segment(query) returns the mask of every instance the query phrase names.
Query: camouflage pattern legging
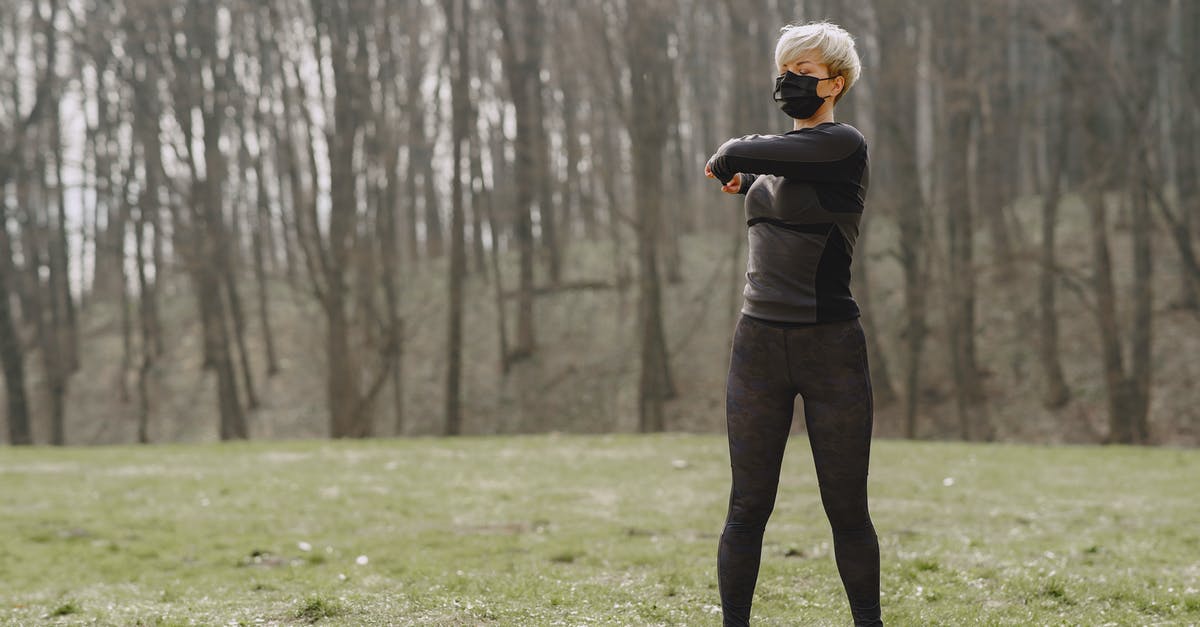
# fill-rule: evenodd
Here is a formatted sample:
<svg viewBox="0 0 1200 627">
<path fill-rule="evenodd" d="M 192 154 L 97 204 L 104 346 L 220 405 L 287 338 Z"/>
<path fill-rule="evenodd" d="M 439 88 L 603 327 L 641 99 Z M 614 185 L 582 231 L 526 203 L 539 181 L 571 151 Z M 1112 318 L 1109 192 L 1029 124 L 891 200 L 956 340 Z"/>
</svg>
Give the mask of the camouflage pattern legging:
<svg viewBox="0 0 1200 627">
<path fill-rule="evenodd" d="M 803 397 L 805 419 L 823 506 L 833 532 L 835 559 L 856 626 L 880 626 L 879 581 L 880 572 L 878 540 L 867 507 L 867 480 L 873 419 L 872 397 L 864 335 L 858 320 L 786 327 L 741 315 L 735 331 L 727 383 L 727 421 L 732 480 L 727 518 L 718 551 L 718 581 L 725 626 L 747 626 L 758 573 L 764 529 L 775 502 L 782 460 L 792 420 L 795 396 Z"/>
</svg>

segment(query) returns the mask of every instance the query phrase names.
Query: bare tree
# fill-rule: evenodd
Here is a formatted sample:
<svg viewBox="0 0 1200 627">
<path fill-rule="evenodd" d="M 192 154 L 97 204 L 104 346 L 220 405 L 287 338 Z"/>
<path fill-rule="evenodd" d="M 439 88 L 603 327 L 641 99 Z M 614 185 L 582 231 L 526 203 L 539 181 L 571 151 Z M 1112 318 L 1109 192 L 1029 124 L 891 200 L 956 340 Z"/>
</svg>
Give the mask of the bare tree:
<svg viewBox="0 0 1200 627">
<path fill-rule="evenodd" d="M 541 121 L 535 117 L 541 99 L 540 68 L 543 19 L 537 0 L 514 0 L 516 5 L 510 5 L 510 0 L 496 0 L 496 16 L 503 37 L 501 51 L 505 75 L 509 86 L 509 95 L 516 113 L 515 172 L 515 201 L 516 221 L 514 227 L 520 257 L 517 306 L 517 328 L 515 344 L 504 360 L 511 364 L 531 356 L 536 346 L 534 320 L 534 287 L 532 206 L 537 185 L 538 147 Z"/>
<path fill-rule="evenodd" d="M 314 291 L 326 316 L 327 397 L 333 437 L 366 437 L 372 434 L 372 404 L 387 381 L 395 361 L 398 329 L 388 328 L 379 348 L 380 364 L 373 373 L 365 373 L 359 354 L 352 345 L 355 322 L 348 307 L 352 295 L 350 278 L 353 262 L 352 255 L 358 243 L 360 218 L 358 182 L 355 160 L 365 120 L 369 119 L 370 61 L 368 48 L 372 3 L 368 0 L 356 0 L 348 3 L 329 0 L 312 0 L 311 7 L 319 38 L 314 44 L 317 57 L 328 55 L 333 82 L 332 125 L 326 128 L 325 141 L 329 148 L 330 196 L 331 203 L 327 232 L 323 234 L 316 213 L 314 199 L 310 199 L 304 245 Z M 326 91 L 326 77 L 321 72 L 322 94 Z M 369 319 L 363 311 L 358 322 L 363 324 Z M 366 386 L 361 385 L 364 373 L 370 377 Z"/>
<path fill-rule="evenodd" d="M 638 270 L 640 359 L 638 428 L 642 432 L 656 432 L 666 429 L 664 403 L 675 396 L 662 319 L 662 286 L 658 268 L 658 258 L 664 177 L 661 167 L 668 131 L 660 121 L 661 112 L 674 110 L 673 91 L 671 87 L 671 62 L 662 51 L 666 49 L 674 0 L 655 0 L 648 3 L 640 3 L 636 9 L 631 5 L 621 6 L 620 21 L 611 26 L 625 35 L 622 42 L 626 55 L 621 71 L 628 73 L 629 88 L 626 94 L 620 80 L 613 80 L 623 121 L 630 134 L 633 170 L 639 178 L 639 189 L 635 197 Z"/>
<path fill-rule="evenodd" d="M 1150 196 L 1153 180 L 1149 162 L 1150 154 L 1145 137 L 1134 134 L 1124 134 L 1122 150 L 1112 151 L 1103 143 L 1104 130 L 1118 124 L 1135 127 L 1142 116 L 1133 106 L 1134 94 L 1147 92 L 1151 78 L 1135 77 L 1121 81 L 1112 80 L 1114 76 L 1125 76 L 1122 61 L 1129 52 L 1122 46 L 1143 45 L 1161 36 L 1149 28 L 1146 18 L 1130 8 L 1125 8 L 1124 23 L 1136 26 L 1118 41 L 1093 35 L 1097 32 L 1111 32 L 1118 16 L 1103 10 L 1098 0 L 1077 0 L 1052 24 L 1048 18 L 1040 24 L 1050 45 L 1066 61 L 1087 69 L 1071 76 L 1076 114 L 1086 130 L 1081 159 L 1093 179 L 1084 183 L 1084 200 L 1088 208 L 1093 258 L 1091 285 L 1094 295 L 1109 410 L 1109 442 L 1146 443 L 1150 439 L 1148 416 L 1151 384 L 1153 306 Z M 1118 299 L 1109 233 L 1109 208 L 1112 200 L 1122 201 L 1130 212 L 1133 278 L 1131 290 L 1132 323 L 1127 348 L 1117 311 Z M 1106 100 L 1089 97 L 1090 90 L 1105 89 L 1112 97 Z"/>
<path fill-rule="evenodd" d="M 0 202 L 0 357 L 3 367 L 7 404 L 8 437 L 11 445 L 32 445 L 32 433 L 25 387 L 24 352 L 11 307 L 11 296 L 10 279 L 13 275 L 12 248 L 8 228 L 7 202 Z"/>
<path fill-rule="evenodd" d="M 462 429 L 461 398 L 464 282 L 466 271 L 465 229 L 463 171 L 464 149 L 471 119 L 469 94 L 470 66 L 468 0 L 443 0 L 449 40 L 454 46 L 450 70 L 452 87 L 453 112 L 452 135 L 452 205 L 450 263 L 448 278 L 449 321 L 448 328 L 445 415 L 445 435 L 459 435 Z"/>
<path fill-rule="evenodd" d="M 200 387 L 216 396 L 195 410 L 225 439 L 279 432 L 248 414 L 259 402 L 282 409 L 279 396 L 311 392 L 336 438 L 431 431 L 460 434 L 494 417 L 494 429 L 578 426 L 635 399 L 607 393 L 637 377 L 638 430 L 671 428 L 672 360 L 706 360 L 678 391 L 705 394 L 720 338 L 665 340 L 692 306 L 732 319 L 742 304 L 745 229 L 738 203 L 701 194 L 697 165 L 725 136 L 786 130 L 769 94 L 771 43 L 784 23 L 829 17 L 854 33 L 867 72 L 838 117 L 860 127 L 871 143 L 871 195 L 855 262 L 855 292 L 864 313 L 876 402 L 905 401 L 880 416 L 910 437 L 1017 438 L 1106 407 L 1108 425 L 1061 425 L 1063 436 L 1141 443 L 1187 437 L 1178 378 L 1157 373 L 1180 358 L 1154 349 L 1186 332 L 1200 306 L 1200 210 L 1195 173 L 1200 147 L 1200 7 L 1187 0 L 1136 3 L 1084 0 L 1049 5 L 1028 0 L 840 2 L 649 0 L 390 2 L 386 0 L 86 0 L 0 3 L 0 343 L 12 442 L 169 438 L 191 414 L 169 411 L 192 363 L 177 352 L 196 338 Z M 296 324 L 316 314 L 323 362 L 297 363 Z M 494 381 L 474 382 L 476 339 L 498 355 Z M 579 306 L 605 320 L 583 338 L 572 325 Z M 92 403 L 96 385 L 111 386 L 112 406 Z M 1106 396 L 1071 395 L 1074 387 L 1102 385 Z M 443 381 L 445 397 L 421 388 L 431 375 Z M 713 313 L 686 321 L 701 337 Z M 567 408 L 550 421 L 534 413 L 541 407 Z M 325 385 L 297 387 L 316 368 Z M 687 420 L 717 426 L 720 412 Z M 588 341 L 612 346 L 571 355 Z M 437 320 L 405 329 L 405 316 Z M 408 420 L 406 404 L 433 418 Z M 690 272 L 699 256 L 714 274 Z M 695 249 L 716 237 L 717 254 Z M 1095 353 L 1097 369 L 1077 366 Z"/>
<path fill-rule="evenodd" d="M 1039 323 L 1038 352 L 1044 377 L 1042 404 L 1049 409 L 1060 409 L 1069 402 L 1071 393 L 1066 381 L 1061 359 L 1059 336 L 1059 316 L 1057 301 L 1059 274 L 1057 248 L 1059 243 L 1057 237 L 1059 206 L 1061 202 L 1070 140 L 1068 120 L 1069 103 L 1062 102 L 1067 98 L 1054 98 L 1045 103 L 1040 112 L 1042 125 L 1045 130 L 1040 135 L 1040 145 L 1037 151 L 1039 162 L 1036 168 L 1036 186 L 1041 198 L 1041 230 L 1038 313 Z M 1048 81 L 1039 83 L 1040 89 L 1047 89 Z M 1057 73 L 1049 73 L 1052 77 L 1057 78 Z"/>
<path fill-rule="evenodd" d="M 67 274 L 68 262 L 66 246 L 64 194 L 62 187 L 62 142 L 59 116 L 60 91 L 57 66 L 59 41 L 55 23 L 59 14 L 58 1 L 52 0 L 44 5 L 40 3 L 33 7 L 33 17 L 40 31 L 43 71 L 50 88 L 45 96 L 48 111 L 37 127 L 31 129 L 32 141 L 21 147 L 19 160 L 32 166 L 20 169 L 16 197 L 23 211 L 23 249 L 31 287 L 28 314 L 34 321 L 50 410 L 50 444 L 64 445 L 66 441 L 65 415 L 70 375 L 77 369 L 78 352 L 74 350 L 73 307 Z M 38 210 L 37 206 L 57 208 L 54 212 Z"/>
<path fill-rule="evenodd" d="M 971 42 L 978 40 L 980 25 L 974 9 L 947 3 L 939 7 L 938 31 L 961 33 L 967 36 L 939 38 L 940 46 L 938 64 L 945 74 L 942 89 L 942 114 L 946 138 L 944 191 L 946 227 L 949 245 L 947 273 L 949 299 L 946 324 L 956 400 L 960 422 L 960 435 L 964 440 L 993 438 L 994 432 L 988 421 L 981 375 L 977 361 L 975 336 L 976 270 L 974 266 L 974 227 L 973 218 L 977 197 L 973 185 L 977 178 L 979 136 L 982 120 L 977 117 L 979 97 L 978 86 L 985 77 L 975 75 L 973 69 L 980 64 L 973 56 Z"/>
<path fill-rule="evenodd" d="M 876 114 L 880 137 L 876 144 L 876 164 L 873 187 L 878 206 L 895 215 L 899 230 L 897 255 L 903 271 L 905 352 L 903 370 L 905 374 L 905 413 L 904 434 L 912 439 L 918 435 L 917 412 L 919 406 L 921 359 L 928 334 L 926 319 L 927 285 L 928 280 L 925 257 L 926 235 L 924 212 L 927 200 L 921 190 L 917 154 L 917 140 L 913 116 L 916 109 L 916 95 L 911 79 L 913 68 L 920 66 L 922 54 L 929 54 L 929 50 L 920 46 L 913 15 L 924 16 L 924 9 L 910 4 L 878 3 L 874 6 L 880 50 L 879 83 L 881 92 L 889 94 L 888 98 L 876 98 Z"/>
<path fill-rule="evenodd" d="M 221 137 L 229 95 L 232 54 L 218 47 L 218 13 L 229 8 L 200 0 L 189 0 L 186 11 L 172 24 L 177 35 L 171 52 L 174 80 L 174 113 L 181 131 L 191 182 L 188 191 L 188 212 L 172 204 L 175 247 L 181 254 L 195 287 L 204 337 L 205 365 L 212 369 L 217 380 L 220 439 L 243 439 L 248 437 L 248 427 L 238 389 L 222 290 L 222 271 L 217 260 L 226 231 L 223 207 L 223 193 L 227 164 L 221 146 Z M 201 155 L 196 154 L 194 136 L 197 131 L 203 135 Z M 192 111 L 199 111 L 199 125 L 194 127 Z M 208 86 L 201 80 L 202 76 L 211 77 Z"/>
<path fill-rule="evenodd" d="M 10 443 L 17 445 L 33 444 L 32 429 L 25 387 L 24 351 L 16 318 L 12 313 L 11 300 L 14 290 L 20 294 L 18 269 L 14 261 L 12 240 L 9 231 L 8 199 L 3 197 L 0 201 L 0 358 L 3 362 L 8 416 L 8 435 Z M 12 110 L 16 116 L 0 137 L 0 191 L 7 192 L 8 185 L 18 173 L 23 162 L 25 144 L 31 132 L 51 109 L 50 101 L 54 90 L 54 66 L 46 63 L 37 74 L 32 105 L 25 111 L 21 98 L 21 88 L 15 70 L 10 77 L 5 69 L 5 78 L 11 80 Z M 20 32 L 15 5 L 0 6 L 0 15 L 12 28 L 11 34 L 16 41 Z M 7 60 L 9 68 L 17 68 L 17 48 L 14 44 L 12 57 Z M 22 307 L 28 316 L 29 307 Z"/>
</svg>

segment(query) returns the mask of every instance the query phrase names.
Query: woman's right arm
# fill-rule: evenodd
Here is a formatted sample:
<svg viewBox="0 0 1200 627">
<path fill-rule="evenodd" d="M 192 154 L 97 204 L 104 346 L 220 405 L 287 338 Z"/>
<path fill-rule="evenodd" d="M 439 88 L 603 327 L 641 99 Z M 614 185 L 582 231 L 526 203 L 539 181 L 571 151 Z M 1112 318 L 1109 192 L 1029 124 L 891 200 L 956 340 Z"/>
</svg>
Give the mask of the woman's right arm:
<svg viewBox="0 0 1200 627">
<path fill-rule="evenodd" d="M 810 129 L 804 132 L 781 135 L 751 135 L 725 142 L 710 159 L 706 167 L 722 182 L 728 182 L 735 173 L 768 174 L 801 181 L 826 181 L 837 178 L 838 163 L 853 155 L 863 144 L 862 136 L 850 127 L 835 127 L 831 129 Z"/>
</svg>

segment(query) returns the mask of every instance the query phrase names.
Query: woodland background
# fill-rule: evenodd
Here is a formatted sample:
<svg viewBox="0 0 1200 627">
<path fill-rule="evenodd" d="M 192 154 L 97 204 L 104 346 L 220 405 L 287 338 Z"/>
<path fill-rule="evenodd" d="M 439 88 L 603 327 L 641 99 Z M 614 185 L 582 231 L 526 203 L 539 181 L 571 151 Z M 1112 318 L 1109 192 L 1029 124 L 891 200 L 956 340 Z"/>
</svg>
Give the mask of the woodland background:
<svg viewBox="0 0 1200 627">
<path fill-rule="evenodd" d="M 740 203 L 701 174 L 706 157 L 727 137 L 791 128 L 771 99 L 774 43 L 783 24 L 829 18 L 855 34 L 865 70 L 836 113 L 865 133 L 872 151 L 871 188 L 853 270 L 870 342 L 878 435 L 906 438 L 1195 445 L 1200 442 L 1200 282 L 1197 160 L 1200 138 L 1200 3 L 1189 0 L 855 0 L 636 0 L 0 0 L 0 349 L 5 385 L 4 442 L 82 444 L 220 439 L 723 429 L 724 376 L 745 270 L 745 224 Z"/>
</svg>

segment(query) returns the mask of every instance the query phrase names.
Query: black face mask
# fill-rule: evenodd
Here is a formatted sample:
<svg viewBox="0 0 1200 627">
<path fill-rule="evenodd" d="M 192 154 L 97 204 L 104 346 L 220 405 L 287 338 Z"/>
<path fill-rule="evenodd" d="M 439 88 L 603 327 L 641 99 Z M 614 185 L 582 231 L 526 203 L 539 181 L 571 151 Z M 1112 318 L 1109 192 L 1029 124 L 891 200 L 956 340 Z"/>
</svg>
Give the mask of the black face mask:
<svg viewBox="0 0 1200 627">
<path fill-rule="evenodd" d="M 826 99 L 817 95 L 817 86 L 820 81 L 829 80 L 837 76 L 832 76 L 820 79 L 807 75 L 799 75 L 786 70 L 785 73 L 776 78 L 773 97 L 784 113 L 793 118 L 803 120 L 811 117 L 824 103 Z"/>
</svg>

